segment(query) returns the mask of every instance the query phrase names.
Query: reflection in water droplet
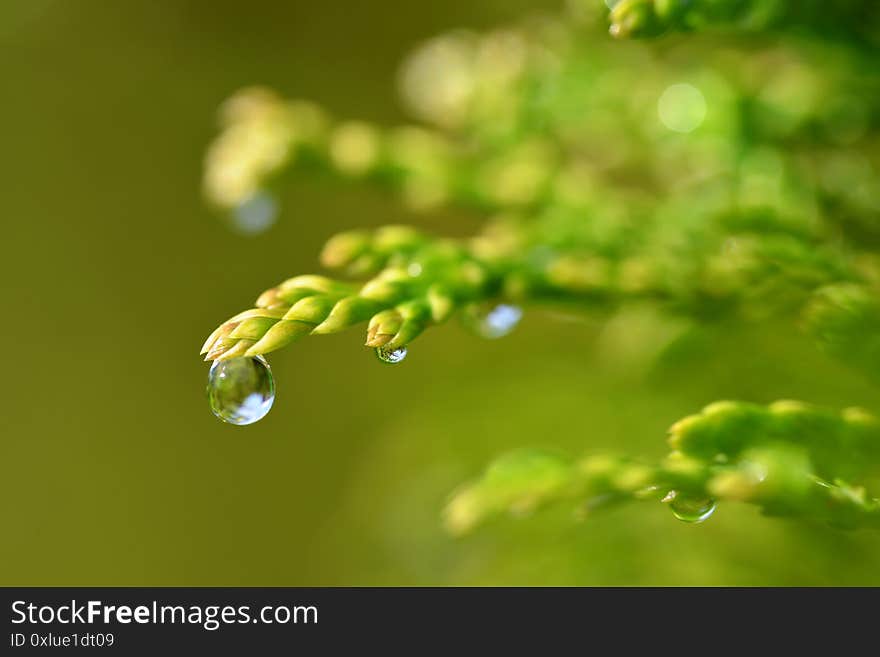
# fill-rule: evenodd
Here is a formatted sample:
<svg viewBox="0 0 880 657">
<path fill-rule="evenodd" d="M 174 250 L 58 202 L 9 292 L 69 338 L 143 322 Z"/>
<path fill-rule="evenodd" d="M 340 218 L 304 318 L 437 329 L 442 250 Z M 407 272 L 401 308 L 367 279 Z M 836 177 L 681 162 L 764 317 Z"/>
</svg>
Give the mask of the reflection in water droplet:
<svg viewBox="0 0 880 657">
<path fill-rule="evenodd" d="M 274 382 L 269 363 L 261 356 L 254 358 L 236 358 L 214 362 L 209 373 L 207 390 L 210 407 L 215 416 L 225 422 L 241 426 L 254 423 L 262 419 L 272 407 L 275 395 Z"/>
<path fill-rule="evenodd" d="M 231 215 L 232 224 L 238 232 L 248 235 L 256 235 L 264 232 L 274 224 L 278 213 L 278 204 L 272 196 L 264 192 L 257 192 L 236 206 Z"/>
<path fill-rule="evenodd" d="M 522 309 L 515 305 L 503 304 L 495 305 L 476 305 L 468 307 L 462 314 L 462 321 L 467 327 L 479 336 L 489 339 L 495 339 L 503 337 L 511 333 L 518 324 L 523 314 Z"/>
<path fill-rule="evenodd" d="M 714 499 L 702 497 L 688 497 L 675 491 L 670 491 L 663 501 L 668 502 L 670 509 L 675 517 L 683 522 L 692 523 L 700 523 L 712 516 L 716 509 L 716 503 Z"/>
<path fill-rule="evenodd" d="M 396 364 L 402 361 L 406 358 L 408 352 L 407 347 L 403 346 L 396 349 L 390 350 L 380 347 L 375 350 L 378 359 L 382 362 L 388 364 Z"/>
</svg>

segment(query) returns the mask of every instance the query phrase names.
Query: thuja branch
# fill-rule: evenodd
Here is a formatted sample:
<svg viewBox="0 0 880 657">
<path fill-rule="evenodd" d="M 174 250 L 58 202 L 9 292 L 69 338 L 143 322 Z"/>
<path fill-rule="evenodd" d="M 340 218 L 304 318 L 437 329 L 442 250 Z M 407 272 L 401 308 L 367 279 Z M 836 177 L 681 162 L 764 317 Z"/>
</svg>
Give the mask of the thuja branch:
<svg viewBox="0 0 880 657">
<path fill-rule="evenodd" d="M 505 206 L 526 207 L 546 200 L 558 156 L 550 144 L 521 144 L 505 151 L 503 160 L 488 163 L 485 152 L 475 152 L 471 145 L 434 129 L 413 125 L 385 128 L 357 120 L 335 121 L 321 107 L 305 101 L 286 101 L 266 89 L 255 88 L 242 91 L 228 101 L 221 114 L 223 130 L 208 151 L 204 184 L 208 200 L 222 208 L 234 208 L 290 171 L 334 176 L 340 183 L 362 183 L 374 185 L 397 193 L 414 209 L 423 209 L 449 204 L 488 212 Z"/>
<path fill-rule="evenodd" d="M 824 0 L 802 0 L 795 2 L 784 0 L 617 0 L 610 12 L 610 34 L 620 37 L 656 35 L 668 30 L 692 30 L 710 27 L 723 27 L 754 31 L 793 26 L 871 35 L 880 23 L 880 13 L 872 4 L 857 0 L 839 0 L 835 3 Z"/>
<path fill-rule="evenodd" d="M 563 302 L 586 311 L 609 310 L 628 301 L 654 301 L 668 311 L 697 319 L 723 316 L 762 319 L 775 314 L 799 316 L 805 307 L 806 327 L 835 355 L 880 374 L 880 358 L 874 337 L 878 310 L 863 273 L 834 250 L 824 250 L 787 235 L 757 238 L 744 234 L 695 232 L 672 248 L 647 228 L 640 239 L 623 231 L 616 242 L 598 243 L 591 233 L 554 235 L 559 222 L 552 215 L 527 221 L 511 218 L 493 222 L 473 240 L 436 239 L 406 226 L 391 226 L 372 231 L 353 231 L 331 238 L 321 256 L 322 264 L 351 275 L 372 277 L 360 284 L 311 275 L 294 277 L 263 293 L 252 308 L 225 321 L 207 340 L 202 351 L 211 360 L 270 353 L 310 334 L 335 333 L 368 320 L 366 346 L 392 349 L 406 345 L 431 325 L 443 322 L 460 308 L 483 301 L 505 300 L 523 304 Z"/>
<path fill-rule="evenodd" d="M 312 102 L 287 100 L 267 90 L 248 89 L 229 100 L 221 112 L 221 131 L 206 157 L 205 192 L 213 204 L 228 211 L 283 183 L 285 175 L 331 175 L 341 184 L 371 184 L 387 189 L 416 211 L 445 204 L 465 208 L 485 224 L 470 239 L 450 240 L 402 227 L 344 233 L 329 240 L 321 262 L 358 282 L 309 275 L 293 277 L 261 295 L 254 306 L 221 324 L 204 344 L 208 360 L 273 352 L 309 334 L 333 333 L 364 322 L 369 347 L 398 348 L 466 306 L 498 298 L 526 303 L 565 303 L 581 309 L 611 309 L 632 300 L 651 301 L 666 311 L 705 321 L 730 317 L 753 320 L 782 315 L 803 326 L 833 354 L 875 375 L 880 374 L 880 260 L 874 255 L 880 239 L 876 136 L 880 117 L 880 76 L 874 49 L 864 47 L 876 26 L 877 13 L 853 3 L 699 0 L 621 0 L 608 14 L 602 1 L 575 0 L 566 13 L 481 34 L 458 32 L 432 39 L 407 60 L 401 74 L 402 97 L 419 123 L 389 128 L 357 120 L 338 120 Z M 697 36 L 653 42 L 607 38 L 607 18 L 617 37 L 725 26 L 724 49 Z M 824 42 L 803 36 L 817 25 L 831 25 L 854 38 Z M 730 56 L 741 40 L 744 56 Z"/>
<path fill-rule="evenodd" d="M 717 402 L 697 414 L 683 419 L 671 427 L 668 441 L 672 451 L 658 464 L 609 455 L 593 455 L 576 461 L 544 450 L 519 450 L 497 460 L 481 478 L 457 491 L 444 512 L 447 529 L 456 534 L 466 533 L 490 517 L 506 512 L 521 513 L 549 503 L 567 503 L 584 513 L 612 503 L 641 500 L 663 501 L 673 505 L 691 500 L 710 505 L 731 501 L 756 504 L 765 514 L 820 520 L 841 527 L 880 527 L 880 501 L 877 496 L 880 479 L 880 422 L 864 410 L 853 408 L 837 414 L 798 402 L 780 401 L 767 407 L 739 402 Z"/>
<path fill-rule="evenodd" d="M 267 89 L 246 89 L 228 101 L 221 112 L 221 131 L 206 157 L 205 188 L 209 201 L 224 209 L 236 208 L 261 190 L 279 185 L 287 173 L 333 175 L 342 184 L 370 184 L 389 189 L 415 210 L 453 204 L 486 213 L 512 208 L 527 215 L 566 208 L 581 223 L 601 212 L 628 216 L 637 221 L 645 210 L 685 229 L 684 213 L 707 222 L 732 223 L 761 233 L 784 231 L 821 242 L 846 236 L 853 248 L 864 248 L 865 236 L 880 244 L 876 213 L 880 200 L 871 170 L 878 165 L 870 139 L 880 117 L 880 75 L 870 49 L 841 49 L 802 40 L 748 42 L 748 57 L 737 59 L 697 38 L 675 45 L 675 55 L 647 57 L 642 43 L 608 40 L 567 14 L 552 20 L 526 22 L 482 35 L 458 32 L 432 39 L 408 59 L 401 75 L 403 99 L 421 123 L 386 128 L 359 120 L 337 120 L 313 102 L 284 99 Z M 767 2 L 662 3 L 668 8 L 765 6 Z M 615 13 L 635 4 L 621 2 Z"/>
<path fill-rule="evenodd" d="M 209 360 L 258 355 L 277 350 L 308 334 L 335 333 L 369 319 L 366 346 L 393 349 L 405 345 L 420 334 L 428 325 L 445 321 L 456 307 L 498 293 L 498 276 L 453 241 L 429 240 L 405 227 L 387 227 L 372 234 L 357 232 L 339 235 L 328 243 L 322 256 L 327 266 L 363 271 L 383 267 L 379 273 L 361 286 L 318 276 L 298 276 L 264 292 L 253 307 L 222 324 L 208 339 L 201 350 Z"/>
</svg>

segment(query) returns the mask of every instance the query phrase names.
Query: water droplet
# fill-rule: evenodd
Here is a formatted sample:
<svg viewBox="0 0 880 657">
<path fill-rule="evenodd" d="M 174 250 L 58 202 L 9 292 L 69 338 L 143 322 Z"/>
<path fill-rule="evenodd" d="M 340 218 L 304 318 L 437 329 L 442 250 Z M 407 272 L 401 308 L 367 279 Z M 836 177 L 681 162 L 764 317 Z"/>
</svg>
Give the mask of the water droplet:
<svg viewBox="0 0 880 657">
<path fill-rule="evenodd" d="M 254 358 L 245 357 L 214 361 L 209 372 L 207 391 L 210 407 L 215 416 L 225 422 L 241 426 L 254 423 L 266 416 L 273 404 L 275 395 L 274 380 L 268 363 L 261 355 Z"/>
<path fill-rule="evenodd" d="M 265 232 L 275 223 L 278 213 L 278 204 L 274 197 L 264 192 L 257 192 L 246 199 L 234 208 L 230 218 L 234 228 L 241 233 L 247 235 L 255 235 Z"/>
<path fill-rule="evenodd" d="M 670 509 L 675 517 L 683 522 L 692 523 L 700 523 L 712 516 L 716 509 L 716 500 L 704 497 L 689 497 L 681 494 L 676 491 L 671 491 L 662 501 L 668 502 Z"/>
<path fill-rule="evenodd" d="M 515 305 L 503 304 L 495 305 L 476 305 L 468 307 L 462 314 L 462 320 L 467 327 L 479 336 L 489 339 L 495 339 L 503 337 L 511 333 L 518 324 L 523 314 L 522 309 Z"/>
<path fill-rule="evenodd" d="M 403 346 L 392 350 L 389 350 L 379 346 L 376 350 L 377 358 L 382 362 L 388 364 L 396 364 L 404 360 L 408 352 L 407 347 Z"/>
</svg>

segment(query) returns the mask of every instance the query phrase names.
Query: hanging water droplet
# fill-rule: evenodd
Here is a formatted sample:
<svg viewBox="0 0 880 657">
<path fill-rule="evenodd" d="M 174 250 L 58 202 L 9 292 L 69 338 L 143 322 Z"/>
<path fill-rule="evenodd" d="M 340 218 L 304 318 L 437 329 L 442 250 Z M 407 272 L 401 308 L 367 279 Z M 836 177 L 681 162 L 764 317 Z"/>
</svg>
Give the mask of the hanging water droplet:
<svg viewBox="0 0 880 657">
<path fill-rule="evenodd" d="M 715 500 L 707 497 L 691 497 L 683 495 L 676 491 L 670 491 L 662 501 L 669 503 L 669 507 L 675 517 L 683 522 L 692 523 L 700 523 L 712 516 L 716 509 L 717 504 Z"/>
<path fill-rule="evenodd" d="M 523 314 L 522 309 L 517 306 L 508 304 L 498 304 L 494 305 L 484 304 L 475 304 L 465 309 L 462 315 L 462 321 L 467 327 L 479 336 L 489 339 L 495 339 L 503 337 L 511 333 L 518 324 Z"/>
<path fill-rule="evenodd" d="M 407 355 L 408 351 L 406 346 L 402 346 L 392 350 L 381 347 L 376 348 L 376 354 L 378 359 L 382 362 L 388 364 L 396 364 L 404 360 Z"/>
<path fill-rule="evenodd" d="M 225 422 L 241 426 L 254 423 L 262 419 L 272 407 L 275 395 L 274 382 L 268 362 L 261 355 L 254 358 L 245 357 L 214 361 L 209 372 L 207 391 L 210 407 L 214 415 Z"/>
</svg>

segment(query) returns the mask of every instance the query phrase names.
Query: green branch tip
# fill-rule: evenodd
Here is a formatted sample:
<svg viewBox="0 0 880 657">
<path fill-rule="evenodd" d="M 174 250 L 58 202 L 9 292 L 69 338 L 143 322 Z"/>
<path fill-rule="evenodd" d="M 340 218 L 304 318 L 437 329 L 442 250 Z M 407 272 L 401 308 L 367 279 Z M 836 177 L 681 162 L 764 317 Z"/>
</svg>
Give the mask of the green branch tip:
<svg viewBox="0 0 880 657">
<path fill-rule="evenodd" d="M 880 527 L 880 505 L 876 487 L 880 479 L 880 420 L 862 409 L 853 408 L 837 413 L 795 401 L 779 401 L 768 406 L 727 401 L 710 404 L 700 413 L 683 419 L 670 428 L 669 443 L 672 450 L 659 464 L 647 464 L 628 458 L 599 454 L 576 461 L 549 451 L 533 449 L 516 451 L 493 462 L 481 478 L 461 488 L 447 505 L 444 517 L 446 528 L 455 535 L 465 534 L 490 517 L 506 512 L 518 514 L 552 502 L 565 502 L 584 510 L 628 500 L 653 499 L 674 505 L 688 499 L 714 508 L 715 501 L 756 504 L 765 514 L 819 520 L 841 528 Z M 873 492 L 862 482 L 872 482 Z"/>
</svg>

